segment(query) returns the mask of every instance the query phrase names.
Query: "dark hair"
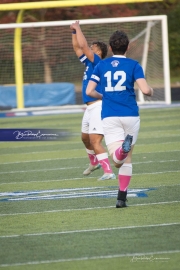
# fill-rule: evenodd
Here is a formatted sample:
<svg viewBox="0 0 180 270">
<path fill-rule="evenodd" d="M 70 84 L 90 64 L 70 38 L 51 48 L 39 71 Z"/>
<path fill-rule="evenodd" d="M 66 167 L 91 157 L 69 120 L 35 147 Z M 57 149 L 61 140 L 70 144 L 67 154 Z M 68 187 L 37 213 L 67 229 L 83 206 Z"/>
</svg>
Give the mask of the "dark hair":
<svg viewBox="0 0 180 270">
<path fill-rule="evenodd" d="M 103 60 L 107 55 L 108 49 L 107 45 L 103 42 L 98 41 L 94 41 L 93 43 L 92 41 L 92 45 L 96 44 L 97 46 L 101 51 L 101 56 Z"/>
<path fill-rule="evenodd" d="M 127 50 L 129 44 L 129 40 L 127 34 L 125 32 L 117 30 L 117 31 L 114 32 L 111 36 L 109 40 L 109 44 L 111 47 L 113 54 L 117 54 L 124 55 Z"/>
</svg>

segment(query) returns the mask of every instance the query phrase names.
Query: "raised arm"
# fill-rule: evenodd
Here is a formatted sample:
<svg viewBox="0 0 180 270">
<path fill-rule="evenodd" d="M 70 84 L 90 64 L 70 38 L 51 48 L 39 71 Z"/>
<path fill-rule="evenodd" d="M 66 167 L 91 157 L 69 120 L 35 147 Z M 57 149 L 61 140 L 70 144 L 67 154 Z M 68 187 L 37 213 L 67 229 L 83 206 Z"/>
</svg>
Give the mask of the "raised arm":
<svg viewBox="0 0 180 270">
<path fill-rule="evenodd" d="M 137 79 L 136 82 L 139 88 L 142 92 L 143 94 L 149 96 L 153 96 L 153 89 L 148 85 L 146 80 L 143 78 L 139 78 L 141 79 Z"/>
<path fill-rule="evenodd" d="M 72 28 L 70 29 L 74 29 L 76 32 L 77 33 L 73 35 L 76 36 L 78 45 L 80 46 L 78 47 L 82 50 L 83 54 L 85 54 L 90 61 L 93 62 L 94 60 L 94 54 L 90 47 L 89 47 L 86 39 L 80 27 L 79 22 L 80 21 L 77 21 L 71 25 Z"/>
<path fill-rule="evenodd" d="M 79 57 L 83 54 L 83 52 L 78 42 L 77 38 L 76 31 L 73 27 L 73 23 L 70 27 L 70 28 L 72 31 L 72 42 L 73 48 L 78 58 Z"/>
</svg>

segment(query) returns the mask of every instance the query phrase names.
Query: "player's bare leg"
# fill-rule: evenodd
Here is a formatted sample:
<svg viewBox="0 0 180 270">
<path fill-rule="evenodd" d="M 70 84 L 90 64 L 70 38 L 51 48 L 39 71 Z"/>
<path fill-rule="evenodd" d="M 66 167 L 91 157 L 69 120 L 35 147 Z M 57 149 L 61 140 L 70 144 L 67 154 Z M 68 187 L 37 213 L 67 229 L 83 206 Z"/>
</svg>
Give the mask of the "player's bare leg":
<svg viewBox="0 0 180 270">
<path fill-rule="evenodd" d="M 101 154 L 106 152 L 106 151 L 103 145 L 102 146 L 103 135 L 99 134 L 89 134 L 89 141 L 94 150 L 96 154 L 96 155 Z"/>
<path fill-rule="evenodd" d="M 81 139 L 86 148 L 90 150 L 93 150 L 93 146 L 91 145 L 90 138 L 89 134 L 85 133 L 81 133 Z"/>
<path fill-rule="evenodd" d="M 99 169 L 100 167 L 101 169 L 101 165 L 100 165 L 95 153 L 94 149 L 90 141 L 90 139 L 89 134 L 85 133 L 82 133 L 81 136 L 81 138 L 85 146 L 87 154 L 89 158 L 90 163 L 88 167 L 83 173 L 84 175 L 88 175 L 95 170 Z"/>
<path fill-rule="evenodd" d="M 109 161 L 108 154 L 102 143 L 103 135 L 99 134 L 91 134 L 89 135 L 91 144 L 93 147 L 96 154 L 96 156 L 104 172 L 104 175 L 100 178 L 97 180 L 105 180 L 112 179 L 116 179 L 116 177 L 112 170 L 111 166 Z"/>
<path fill-rule="evenodd" d="M 112 153 L 111 156 L 113 160 L 114 164 L 116 168 L 120 168 L 122 165 L 127 159 L 128 155 L 131 151 L 133 148 L 132 144 L 133 136 L 129 135 L 127 135 L 124 141 L 119 141 L 120 145 L 121 144 L 115 151 L 111 152 Z"/>
<path fill-rule="evenodd" d="M 114 162 L 115 166 L 118 168 L 119 168 L 118 176 L 119 188 L 117 198 L 116 208 L 119 208 L 126 207 L 126 201 L 128 186 L 129 186 L 132 175 L 132 153 L 134 148 L 134 144 L 132 147 L 131 145 L 131 149 L 128 154 L 125 160 L 122 164 L 118 164 Z"/>
<path fill-rule="evenodd" d="M 116 208 L 120 208 L 128 206 L 126 204 L 127 191 L 132 175 L 132 154 L 134 147 L 134 145 L 132 145 L 133 140 L 133 136 L 129 135 L 127 135 L 124 141 L 116 141 L 108 145 L 108 149 L 110 153 L 116 168 L 119 168 L 118 177 L 118 182 L 119 186 L 117 199 Z"/>
</svg>

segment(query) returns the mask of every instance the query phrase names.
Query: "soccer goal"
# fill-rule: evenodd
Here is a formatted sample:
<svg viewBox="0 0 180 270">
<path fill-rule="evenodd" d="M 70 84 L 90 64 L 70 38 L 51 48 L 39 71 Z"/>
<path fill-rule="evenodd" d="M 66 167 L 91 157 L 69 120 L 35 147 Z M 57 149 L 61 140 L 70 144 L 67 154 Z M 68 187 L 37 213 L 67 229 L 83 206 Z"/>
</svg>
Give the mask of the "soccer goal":
<svg viewBox="0 0 180 270">
<path fill-rule="evenodd" d="M 1 40 L 0 61 L 1 68 L 0 79 L 0 85 L 17 84 L 15 77 L 15 73 L 19 72 L 15 67 L 14 59 L 15 51 L 14 44 L 15 28 L 22 29 L 21 38 L 22 58 L 23 84 L 40 83 L 67 82 L 73 83 L 78 91 L 81 87 L 81 83 L 84 67 L 77 58 L 73 50 L 71 38 L 70 24 L 75 21 L 52 21 L 50 22 L 43 22 L 4 24 L 0 24 L 0 36 Z M 116 30 L 123 30 L 128 34 L 130 41 L 130 47 L 127 54 L 128 57 L 138 60 L 143 67 L 148 84 L 154 88 L 154 97 L 146 97 L 137 90 L 137 102 L 141 104 L 154 103 L 161 103 L 170 104 L 171 102 L 168 40 L 167 18 L 164 14 L 158 16 L 148 16 L 117 18 L 94 19 L 80 20 L 81 27 L 89 43 L 95 40 L 100 40 L 108 43 L 110 35 Z"/>
</svg>

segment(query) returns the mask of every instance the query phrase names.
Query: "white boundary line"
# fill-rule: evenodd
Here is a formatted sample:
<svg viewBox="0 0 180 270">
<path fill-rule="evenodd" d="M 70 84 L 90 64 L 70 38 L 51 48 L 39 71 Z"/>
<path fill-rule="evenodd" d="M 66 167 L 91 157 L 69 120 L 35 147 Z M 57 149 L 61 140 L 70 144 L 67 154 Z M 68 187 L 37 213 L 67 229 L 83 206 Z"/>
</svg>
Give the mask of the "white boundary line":
<svg viewBox="0 0 180 270">
<path fill-rule="evenodd" d="M 88 176 L 89 177 L 84 176 L 86 177 L 72 178 L 67 178 L 52 180 L 45 180 L 41 181 L 43 180 L 37 181 L 33 180 L 33 181 L 10 182 L 9 183 L 5 182 L 6 183 L 0 183 L 0 185 L 4 185 L 19 184 L 40 183 L 53 182 L 70 181 L 83 180 L 88 179 L 92 179 L 97 178 L 96 176 L 92 177 Z M 174 170 L 170 171 L 155 172 L 149 173 L 139 173 L 133 174 L 133 176 L 150 175 L 162 174 L 171 173 L 179 173 L 180 171 L 180 170 Z M 113 181 L 112 179 L 108 181 Z"/>
<path fill-rule="evenodd" d="M 8 171 L 0 172 L 0 174 L 7 174 L 22 173 L 37 172 L 51 171 L 60 170 L 67 170 L 67 167 L 57 167 L 59 168 L 55 168 L 49 169 L 51 168 L 33 170 L 29 170 L 17 171 L 19 170 L 15 171 Z M 175 162 L 179 162 L 179 160 L 163 160 L 159 161 L 150 161 L 138 162 L 134 162 L 133 165 L 136 164 L 136 165 L 141 164 L 157 163 Z M 78 169 L 83 168 L 78 166 L 79 167 L 68 167 L 68 171 L 70 169 Z"/>
<path fill-rule="evenodd" d="M 52 153 L 56 153 L 64 151 L 68 151 L 65 149 L 61 150 L 60 148 L 59 150 L 47 151 L 40 151 L 34 152 L 18 153 L 13 153 L 15 154 L 9 153 L 5 154 L 1 154 L 1 156 L 15 155 L 20 154 L 26 155 L 33 154 L 39 154 Z M 180 151 L 178 148 L 177 150 L 161 151 L 157 151 L 154 153 L 159 153 L 176 152 L 180 152 Z M 155 152 L 138 152 L 140 153 L 136 152 L 138 153 L 134 153 L 135 155 L 140 154 L 151 154 Z M 70 151 L 83 151 L 84 153 L 84 148 L 79 148 L 75 149 L 70 149 Z M 153 144 L 148 144 L 150 145 L 144 144 L 140 145 L 136 145 L 137 147 L 140 146 L 146 146 L 146 147 L 151 145 L 155 145 Z M 175 144 L 177 144 L 177 142 L 173 142 Z M 69 159 L 71 158 L 67 158 L 65 159 Z M 161 144 L 164 145 L 164 143 Z M 78 158 L 80 157 L 75 157 Z M 170 143 L 172 144 L 172 142 Z M 64 159 L 63 157 L 62 159 Z"/>
<path fill-rule="evenodd" d="M 52 232 L 36 233 L 24 234 L 10 235 L 0 236 L 0 238 L 11 238 L 22 237 L 37 236 L 52 235 L 69 234 L 80 233 L 97 232 L 107 231 L 116 230 L 123 230 L 130 229 L 145 228 L 160 227 L 169 226 L 180 225 L 180 222 L 176 222 L 174 223 L 170 223 L 152 224 L 146 225 L 134 226 L 118 227 L 104 228 L 94 229 L 78 230 L 68 231 Z"/>
<path fill-rule="evenodd" d="M 89 208 L 73 209 L 66 209 L 54 210 L 50 210 L 38 212 L 34 212 L 20 213 L 4 214 L 0 214 L 0 217 L 6 216 L 10 216 L 27 215 L 33 215 L 37 214 L 52 213 L 67 212 L 80 211 L 97 210 L 106 209 L 115 208 L 115 206 L 105 206 L 103 207 L 97 207 Z M 180 203 L 180 201 L 170 201 L 166 202 L 149 203 L 139 204 L 129 205 L 129 207 L 133 207 L 146 206 L 156 205 L 171 204 Z"/>
<path fill-rule="evenodd" d="M 0 165 L 7 164 L 14 164 L 19 163 L 34 162 L 39 161 L 43 162 L 49 160 L 63 160 L 78 159 L 87 158 L 87 156 L 80 156 L 78 157 L 64 158 L 44 159 L 38 160 L 32 159 L 34 160 L 23 161 L 11 162 L 1 163 Z M 158 154 L 160 153 L 164 153 L 168 154 L 166 153 L 180 152 L 180 150 L 171 150 L 167 151 L 168 150 L 164 151 L 148 152 L 141 152 L 137 153 L 139 152 L 134 153 L 134 155 L 142 155 L 158 153 Z M 58 151 L 46 151 L 42 152 L 36 152 L 22 153 L 23 155 L 25 154 L 29 155 L 27 154 L 39 154 L 50 153 L 54 152 L 58 153 Z M 1 156 L 4 155 L 2 156 L 12 155 L 12 153 L 10 154 L 1 154 Z M 74 150 L 78 151 L 81 149 L 75 149 Z M 84 151 L 83 148 L 82 150 Z"/>
<path fill-rule="evenodd" d="M 68 262 L 79 261 L 98 260 L 101 259 L 109 259 L 127 257 L 132 257 L 131 261 L 129 262 L 133 263 L 133 258 L 134 260 L 137 259 L 133 257 L 144 256 L 161 255 L 165 254 L 169 254 L 180 253 L 180 250 L 167 250 L 165 251 L 161 251 L 142 253 L 130 253 L 120 254 L 100 256 L 88 257 L 75 258 L 63 259 L 55 260 L 37 261 L 31 261 L 22 263 L 6 264 L 1 264 L 0 267 L 20 266 L 31 265 L 47 264 L 56 263 Z M 169 262 L 167 261 L 171 258 L 160 258 L 159 259 L 162 263 L 162 259 L 163 259 L 163 262 Z M 151 263 L 150 259 L 154 259 L 153 258 L 149 258 L 149 260 Z M 155 261 L 157 262 L 157 259 L 155 257 Z M 135 261 L 134 262 L 135 264 Z"/>
</svg>

